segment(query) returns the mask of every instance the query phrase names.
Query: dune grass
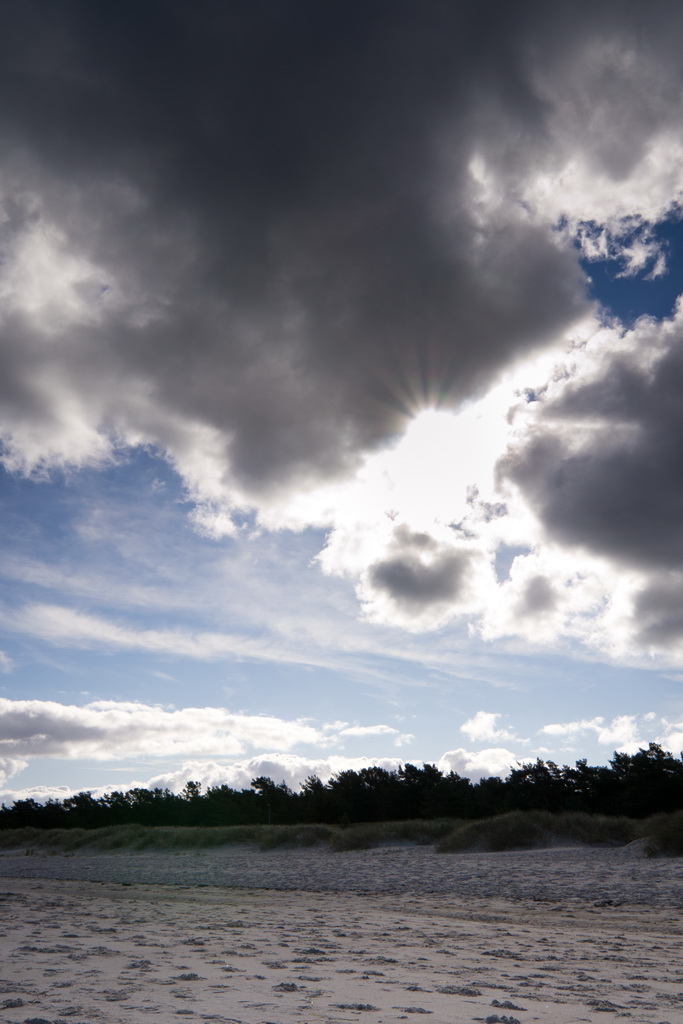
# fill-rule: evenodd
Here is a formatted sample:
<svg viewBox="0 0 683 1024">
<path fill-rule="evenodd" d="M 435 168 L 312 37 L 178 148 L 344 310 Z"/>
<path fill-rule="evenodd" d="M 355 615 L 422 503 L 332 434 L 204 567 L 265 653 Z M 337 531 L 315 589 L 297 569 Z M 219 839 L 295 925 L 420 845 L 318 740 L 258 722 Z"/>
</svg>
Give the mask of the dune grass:
<svg viewBox="0 0 683 1024">
<path fill-rule="evenodd" d="M 203 849 L 243 843 L 252 844 L 265 851 L 281 847 L 309 847 L 319 844 L 325 844 L 338 851 L 368 848 L 390 842 L 405 841 L 426 845 L 432 844 L 450 832 L 455 823 L 452 819 L 440 819 L 361 824 L 344 827 L 321 824 L 178 827 L 131 825 L 112 826 L 95 829 L 44 829 L 28 828 L 0 830 L 0 849 L 33 849 L 46 852 L 73 852 L 79 850 L 97 852 L 124 850 L 164 850 Z"/>
<path fill-rule="evenodd" d="M 406 821 L 367 823 L 352 825 L 342 829 L 334 829 L 329 841 L 332 849 L 339 851 L 366 849 L 392 842 L 410 842 L 420 845 L 432 845 L 452 832 L 456 822 L 452 819 L 434 819 L 430 820 L 419 819 Z"/>
<path fill-rule="evenodd" d="M 178 827 L 132 825 L 87 829 L 44 829 L 29 828 L 0 830 L 0 850 L 53 854 L 114 852 L 200 850 L 238 844 L 249 844 L 263 851 L 284 847 L 297 848 L 321 845 L 339 852 L 359 850 L 400 842 L 434 846 L 438 853 L 538 848 L 563 843 L 618 846 L 643 838 L 648 856 L 683 856 L 683 811 L 659 815 L 643 820 L 595 815 L 579 812 L 512 811 L 492 818 L 473 820 L 437 819 L 357 824 L 344 827 L 321 824 Z"/>
<path fill-rule="evenodd" d="M 648 820 L 648 832 L 646 838 L 645 851 L 648 856 L 683 856 L 683 811 L 678 811 L 670 814 L 658 814 Z"/>
<path fill-rule="evenodd" d="M 259 831 L 256 839 L 261 850 L 265 851 L 281 847 L 308 847 L 329 842 L 332 834 L 336 831 L 333 826 L 322 824 L 306 824 L 302 825 L 284 825 L 258 826 Z"/>
<path fill-rule="evenodd" d="M 642 823 L 625 817 L 612 817 L 575 812 L 554 813 L 543 811 L 513 811 L 496 817 L 460 823 L 437 844 L 437 851 L 443 853 L 469 850 L 498 851 L 514 849 L 537 848 L 567 842 L 594 845 L 624 845 L 642 836 Z"/>
<path fill-rule="evenodd" d="M 239 843 L 258 843 L 264 826 L 197 827 L 191 828 L 132 825 L 121 825 L 92 829 L 40 829 L 30 828 L 0 830 L 0 849 L 30 848 L 38 850 L 61 852 L 87 851 L 146 850 L 201 849 Z"/>
</svg>

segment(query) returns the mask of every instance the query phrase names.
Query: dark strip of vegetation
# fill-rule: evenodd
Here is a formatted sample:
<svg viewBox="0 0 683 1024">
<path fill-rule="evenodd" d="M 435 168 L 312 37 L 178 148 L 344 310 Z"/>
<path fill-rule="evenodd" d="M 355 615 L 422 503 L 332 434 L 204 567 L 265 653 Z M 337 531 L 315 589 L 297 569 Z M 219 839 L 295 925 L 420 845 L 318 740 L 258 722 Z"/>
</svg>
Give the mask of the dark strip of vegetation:
<svg viewBox="0 0 683 1024">
<path fill-rule="evenodd" d="M 432 821 L 436 838 L 441 838 L 445 828 L 438 819 L 476 821 L 517 811 L 570 812 L 636 819 L 683 810 L 683 756 L 677 758 L 654 742 L 634 754 L 615 753 L 608 766 L 590 767 L 584 758 L 571 767 L 540 760 L 512 769 L 505 780 L 493 776 L 475 784 L 453 772 L 444 775 L 435 765 L 416 766 L 409 763 L 392 772 L 378 767 L 338 772 L 325 784 L 315 776 L 308 777 L 298 793 L 264 776 L 253 780 L 251 789 L 238 791 L 225 785 L 211 787 L 203 794 L 199 783 L 189 782 L 181 794 L 142 788 L 95 797 L 85 791 L 61 801 L 49 800 L 42 805 L 29 798 L 0 809 L 0 829 L 100 829 L 118 825 L 170 827 L 240 827 L 248 831 L 254 825 L 334 826 L 364 823 Z M 667 845 L 663 831 L 658 842 Z"/>
<path fill-rule="evenodd" d="M 189 849 L 198 850 L 240 844 L 256 845 L 263 851 L 284 847 L 309 847 L 324 844 L 337 851 L 364 849 L 390 842 L 405 841 L 431 846 L 452 831 L 456 823 L 451 820 L 425 821 L 413 821 L 373 823 L 350 826 L 311 825 L 262 825 L 215 827 L 176 827 L 131 825 L 113 826 L 97 829 L 40 829 L 28 827 L 0 831 L 0 850 L 27 849 L 43 852 L 67 853 L 76 851 L 111 852 L 122 849 L 159 851 Z"/>
<path fill-rule="evenodd" d="M 368 849 L 375 846 L 402 841 L 435 846 L 438 853 L 524 849 L 570 844 L 622 846 L 642 839 L 643 852 L 650 856 L 683 856 L 683 812 L 657 815 L 643 820 L 578 812 L 514 811 L 475 821 L 457 821 L 444 819 L 367 823 L 348 826 L 316 825 L 272 825 L 188 827 L 125 825 L 93 829 L 39 829 L 28 827 L 0 831 L 0 850 L 45 854 L 104 853 L 146 851 L 203 850 L 237 844 L 250 844 L 265 852 L 281 847 L 306 847 L 323 845 L 340 852 Z"/>
</svg>

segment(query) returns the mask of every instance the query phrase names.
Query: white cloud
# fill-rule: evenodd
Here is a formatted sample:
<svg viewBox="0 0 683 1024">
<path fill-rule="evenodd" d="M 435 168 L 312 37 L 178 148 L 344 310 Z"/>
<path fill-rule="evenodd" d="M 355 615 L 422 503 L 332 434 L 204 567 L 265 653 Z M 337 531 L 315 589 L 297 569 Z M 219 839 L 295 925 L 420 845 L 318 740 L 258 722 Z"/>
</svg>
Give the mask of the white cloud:
<svg viewBox="0 0 683 1024">
<path fill-rule="evenodd" d="M 8 780 L 21 772 L 27 767 L 29 762 L 23 758 L 19 757 L 0 757 L 0 787 L 5 785 Z"/>
<path fill-rule="evenodd" d="M 396 728 L 385 725 L 380 724 L 369 726 L 350 726 L 339 729 L 339 736 L 362 737 L 376 735 L 397 735 L 399 731 Z"/>
<path fill-rule="evenodd" d="M 608 724 L 604 723 L 604 718 L 599 716 L 592 719 L 585 719 L 562 723 L 553 723 L 545 725 L 539 729 L 540 734 L 565 737 L 575 737 L 583 733 L 590 732 L 594 733 L 599 743 L 617 750 L 629 753 L 636 752 L 643 743 L 640 734 L 637 715 L 624 714 L 615 717 Z M 646 714 L 643 720 L 652 721 Z"/>
<path fill-rule="evenodd" d="M 339 755 L 312 757 L 285 752 L 256 755 L 226 763 L 214 760 L 188 759 L 177 769 L 156 774 L 146 779 L 133 779 L 97 787 L 87 787 L 97 798 L 115 789 L 125 791 L 132 788 L 167 789 L 179 794 L 189 780 L 199 782 L 204 791 L 210 787 L 225 785 L 238 790 L 250 788 L 252 779 L 261 776 L 269 777 L 277 784 L 284 781 L 295 792 L 308 777 L 315 775 L 325 783 L 335 774 L 348 770 L 359 771 L 365 767 L 378 766 L 388 771 L 397 771 L 405 762 L 397 758 L 360 756 L 350 757 Z M 515 755 L 504 749 L 495 748 L 478 751 L 455 750 L 445 753 L 436 763 L 438 768 L 446 773 L 452 770 L 474 782 L 483 777 L 498 776 L 504 778 L 516 762 Z M 0 791 L 0 799 L 8 805 L 15 800 L 30 798 L 43 802 L 49 798 L 62 800 L 78 791 L 64 786 L 41 786 Z M 422 761 L 412 761 L 419 767 Z"/>
<path fill-rule="evenodd" d="M 334 774 L 347 770 L 358 771 L 363 768 L 376 765 L 388 771 L 397 771 L 403 762 L 397 758 L 383 757 L 347 757 L 339 755 L 316 758 L 281 752 L 256 755 L 228 763 L 195 759 L 185 761 L 180 768 L 157 774 L 145 779 L 133 779 L 97 787 L 86 787 L 97 797 L 114 790 L 125 791 L 132 788 L 167 789 L 179 794 L 189 780 L 199 782 L 204 791 L 210 787 L 225 785 L 237 790 L 249 789 L 252 779 L 261 776 L 269 777 L 277 784 L 283 781 L 295 791 L 310 775 L 316 775 L 325 783 Z M 40 786 L 0 791 L 0 801 L 9 804 L 15 800 L 30 798 L 43 802 L 50 798 L 62 800 L 77 791 L 65 786 Z"/>
<path fill-rule="evenodd" d="M 596 717 L 592 719 L 586 719 L 563 723 L 552 723 L 544 726 L 538 731 L 543 734 L 562 737 L 575 736 L 583 732 L 592 731 L 598 732 L 601 728 L 604 720 L 602 717 Z"/>
<path fill-rule="evenodd" d="M 234 510 L 225 501 L 221 504 L 213 504 L 206 502 L 198 502 L 190 513 L 189 518 L 198 533 L 211 539 L 216 540 L 235 535 L 237 531 L 233 517 Z"/>
<path fill-rule="evenodd" d="M 593 640 L 600 613 L 604 611 L 606 582 L 615 575 L 596 561 L 541 542 L 530 553 L 516 555 L 510 567 L 508 577 L 492 593 L 481 620 L 480 630 L 483 638 L 491 640 L 508 635 L 520 636 L 535 644 L 548 644 L 563 636 L 574 637 L 587 643 Z"/>
<path fill-rule="evenodd" d="M 463 748 L 459 748 L 446 752 L 436 763 L 438 768 L 445 773 L 452 771 L 475 782 L 482 778 L 496 776 L 505 778 L 515 766 L 518 761 L 518 756 L 508 749 L 496 747 L 483 749 L 476 751 L 469 751 Z"/>
<path fill-rule="evenodd" d="M 240 755 L 248 748 L 279 749 L 286 765 L 308 764 L 310 760 L 285 753 L 298 746 L 341 747 L 345 739 L 359 737 L 391 738 L 395 746 L 403 746 L 414 738 L 385 724 L 348 727 L 346 722 L 314 724 L 308 719 L 284 719 L 273 716 L 233 713 L 222 707 L 189 707 L 177 709 L 131 701 L 96 700 L 83 706 L 65 705 L 50 701 L 0 699 L 0 752 L 11 756 L 3 762 L 7 769 L 16 764 L 16 771 L 25 766 L 25 758 L 46 757 L 71 759 L 119 760 L 134 757 L 172 758 L 208 755 Z M 334 758 L 318 758 L 316 764 L 335 764 Z M 356 763 L 353 758 L 341 758 L 344 763 Z"/>
<path fill-rule="evenodd" d="M 7 674 L 13 672 L 14 664 L 12 660 L 5 652 L 0 650 L 0 672 Z"/>
<path fill-rule="evenodd" d="M 131 702 L 99 701 L 81 707 L 37 700 L 11 700 L 0 697 L 0 751 L 20 758 L 45 757 L 106 760 L 145 756 L 169 757 L 206 754 L 239 754 L 249 747 L 279 747 L 286 750 L 301 744 L 325 745 L 331 741 L 328 734 L 304 720 L 288 720 L 267 716 L 237 714 L 215 707 L 172 709 Z"/>
<path fill-rule="evenodd" d="M 73 795 L 76 791 L 68 786 L 60 785 L 40 785 L 38 786 L 29 786 L 17 789 L 0 789 L 0 803 L 8 807 L 16 801 L 32 799 L 39 803 L 44 803 L 51 799 L 61 801 Z"/>
<path fill-rule="evenodd" d="M 636 715 L 621 715 L 614 718 L 609 725 L 599 728 L 597 732 L 597 738 L 600 743 L 628 753 L 635 753 L 644 741 L 639 736 L 639 731 Z"/>
<path fill-rule="evenodd" d="M 473 717 L 465 722 L 460 728 L 473 742 L 482 742 L 488 740 L 513 741 L 526 742 L 519 739 L 512 730 L 497 727 L 497 721 L 503 716 L 499 713 L 492 713 L 478 710 Z"/>
<path fill-rule="evenodd" d="M 670 751 L 676 756 L 683 756 L 683 720 L 676 721 L 672 721 L 662 718 L 663 733 L 657 737 L 657 741 L 666 749 Z"/>
<path fill-rule="evenodd" d="M 179 792 L 188 780 L 200 781 L 204 788 L 224 784 L 238 790 L 249 788 L 253 778 L 264 775 L 278 784 L 283 781 L 295 791 L 310 775 L 316 775 L 325 783 L 334 774 L 347 770 L 357 771 L 368 766 L 377 765 L 389 771 L 396 771 L 402 762 L 395 758 L 346 757 L 337 755 L 321 758 L 315 758 L 283 753 L 274 753 L 261 755 L 227 764 L 221 764 L 217 762 L 187 762 L 177 771 L 155 776 L 143 784 L 152 788 L 157 786 Z"/>
</svg>

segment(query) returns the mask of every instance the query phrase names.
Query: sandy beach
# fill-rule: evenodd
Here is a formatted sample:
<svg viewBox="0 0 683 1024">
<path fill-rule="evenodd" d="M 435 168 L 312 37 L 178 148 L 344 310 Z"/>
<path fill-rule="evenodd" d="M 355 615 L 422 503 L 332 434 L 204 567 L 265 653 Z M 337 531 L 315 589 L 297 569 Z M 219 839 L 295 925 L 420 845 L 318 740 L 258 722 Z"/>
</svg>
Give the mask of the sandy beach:
<svg viewBox="0 0 683 1024">
<path fill-rule="evenodd" d="M 626 1020 L 648 1024 L 683 1024 L 683 860 L 643 860 L 639 848 L 603 849 L 574 847 L 522 852 L 437 855 L 430 847 L 395 846 L 337 854 L 324 849 L 260 851 L 244 846 L 202 852 L 48 855 L 0 854 L 0 1020 L 12 1024 L 168 1021 L 177 1018 L 246 1024 L 279 1024 L 323 1022 L 383 1024 L 429 1014 L 435 1024 L 542 1022 L 546 1024 L 587 1024 Z"/>
</svg>

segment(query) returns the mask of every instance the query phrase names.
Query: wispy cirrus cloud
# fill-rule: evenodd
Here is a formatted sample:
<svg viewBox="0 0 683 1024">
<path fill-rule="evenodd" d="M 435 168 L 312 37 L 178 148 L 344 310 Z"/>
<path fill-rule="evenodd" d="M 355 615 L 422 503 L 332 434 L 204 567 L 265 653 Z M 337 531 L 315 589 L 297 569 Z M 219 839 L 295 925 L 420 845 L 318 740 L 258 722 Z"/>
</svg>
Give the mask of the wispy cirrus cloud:
<svg viewBox="0 0 683 1024">
<path fill-rule="evenodd" d="M 192 632 L 186 629 L 146 629 L 114 621 L 91 613 L 60 605 L 44 603 L 32 603 L 16 611 L 4 611 L 3 618 L 6 626 L 59 646 L 78 646 L 88 649 L 96 648 L 146 651 L 152 653 L 163 653 L 199 659 L 211 659 L 232 655 L 267 654 L 256 640 L 246 635 L 202 631 Z"/>
<path fill-rule="evenodd" d="M 396 728 L 382 724 L 367 726 L 348 726 L 339 730 L 338 737 L 344 737 L 363 738 L 377 736 L 382 736 L 391 737 L 395 746 L 399 747 L 407 744 L 414 739 L 413 734 L 402 733 Z"/>
</svg>

